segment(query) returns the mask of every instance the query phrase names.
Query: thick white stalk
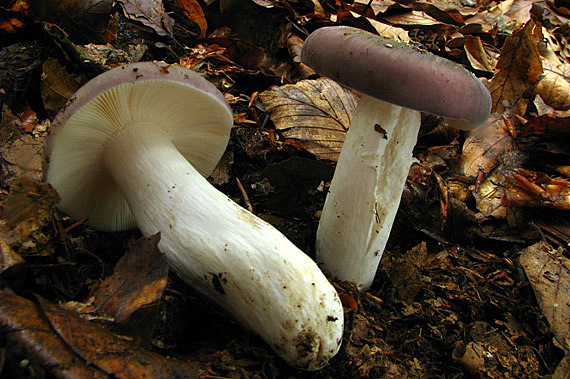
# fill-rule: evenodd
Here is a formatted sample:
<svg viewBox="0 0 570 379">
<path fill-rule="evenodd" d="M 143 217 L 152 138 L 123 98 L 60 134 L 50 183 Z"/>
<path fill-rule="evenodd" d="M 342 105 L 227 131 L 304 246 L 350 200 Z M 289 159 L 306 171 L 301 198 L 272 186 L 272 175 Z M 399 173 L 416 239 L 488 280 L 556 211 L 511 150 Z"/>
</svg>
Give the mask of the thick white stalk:
<svg viewBox="0 0 570 379">
<path fill-rule="evenodd" d="M 161 129 L 147 125 L 139 125 L 126 129 L 107 143 L 104 153 L 105 166 L 124 193 L 139 228 L 146 237 L 161 232 L 159 248 L 179 275 L 200 292 L 217 302 L 241 322 L 263 338 L 282 357 L 291 364 L 304 369 L 313 370 L 324 366 L 339 349 L 343 328 L 343 310 L 337 294 L 315 263 L 272 226 L 243 209 L 208 183 L 177 150 Z"/>
<path fill-rule="evenodd" d="M 416 143 L 421 121 L 420 112 L 390 104 L 363 94 L 347 133 L 324 206 L 319 224 L 316 243 L 317 263 L 334 278 L 355 282 L 360 289 L 367 289 L 372 283 L 392 227 L 412 160 L 412 150 Z"/>
</svg>

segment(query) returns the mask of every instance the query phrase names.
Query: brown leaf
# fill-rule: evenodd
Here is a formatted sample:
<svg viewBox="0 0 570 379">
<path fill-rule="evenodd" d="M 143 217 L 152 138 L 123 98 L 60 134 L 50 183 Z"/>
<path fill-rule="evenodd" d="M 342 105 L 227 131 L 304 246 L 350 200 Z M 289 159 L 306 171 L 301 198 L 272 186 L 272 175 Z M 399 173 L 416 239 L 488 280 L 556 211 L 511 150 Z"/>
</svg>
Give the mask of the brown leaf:
<svg viewBox="0 0 570 379">
<path fill-rule="evenodd" d="M 29 357 L 37 361 L 47 371 L 56 377 L 79 378 L 106 378 L 110 376 L 118 378 L 139 378 L 143 377 L 154 378 L 194 378 L 198 377 L 196 367 L 189 363 L 166 358 L 142 349 L 113 334 L 97 324 L 88 322 L 72 312 L 67 311 L 37 296 L 39 305 L 31 301 L 4 291 L 0 293 L 0 327 L 4 337 L 19 348 L 23 348 Z"/>
<path fill-rule="evenodd" d="M 2 185 L 9 186 L 20 177 L 25 176 L 35 180 L 41 180 L 42 176 L 42 154 L 44 142 L 44 137 L 35 137 L 26 133 L 22 133 L 25 127 L 21 119 L 16 116 L 5 105 L 2 114 L 2 122 L 0 122 L 0 132 L 1 138 L 8 137 L 8 140 L 4 140 L 0 146 L 0 155 L 4 162 L 2 169 Z"/>
<path fill-rule="evenodd" d="M 296 138 L 303 147 L 321 159 L 337 160 L 347 130 L 350 124 L 352 115 L 357 103 L 357 96 L 351 91 L 341 86 L 328 78 L 321 78 L 314 80 L 304 80 L 292 85 L 286 85 L 279 87 L 274 86 L 260 94 L 262 100 L 267 110 L 271 113 L 271 117 L 277 129 L 282 130 L 285 138 Z"/>
<path fill-rule="evenodd" d="M 56 112 L 60 110 L 80 86 L 83 80 L 79 77 L 68 73 L 65 67 L 61 66 L 56 59 L 50 58 L 45 61 L 42 66 L 43 71 L 41 83 L 41 93 L 45 108 L 48 110 Z"/>
<path fill-rule="evenodd" d="M 465 41 L 464 48 L 468 59 L 474 69 L 482 71 L 493 72 L 496 64 L 496 58 L 489 49 L 486 49 L 482 42 L 480 37 L 476 36 L 468 35 Z"/>
<path fill-rule="evenodd" d="M 207 26 L 207 21 L 204 12 L 202 8 L 197 0 L 174 0 L 174 2 L 181 10 L 186 17 L 193 22 L 197 24 L 200 30 L 199 38 L 203 38 L 206 36 Z"/>
<path fill-rule="evenodd" d="M 161 0 L 118 0 L 118 2 L 122 4 L 124 13 L 126 17 L 134 21 L 137 21 L 153 29 L 159 36 L 172 36 L 173 19 L 166 14 L 163 4 Z"/>
<path fill-rule="evenodd" d="M 497 113 L 501 113 L 511 108 L 514 114 L 524 116 L 528 102 L 528 100 L 521 98 L 522 94 L 526 91 L 529 86 L 538 82 L 539 77 L 542 73 L 542 65 L 538 48 L 538 44 L 542 37 L 541 29 L 535 25 L 533 21 L 529 21 L 524 27 L 521 27 L 514 31 L 513 35 L 506 40 L 496 67 L 497 71 L 491 80 L 490 85 L 490 92 L 492 96 L 493 106 L 493 112 Z"/>
<path fill-rule="evenodd" d="M 527 207 L 546 207 L 566 210 L 570 210 L 570 181 L 563 179 L 553 179 L 543 173 L 520 169 L 517 169 L 505 185 L 505 192 L 503 202 L 504 206 Z"/>
<path fill-rule="evenodd" d="M 525 123 L 519 133 L 519 137 L 525 137 L 538 135 L 539 136 L 552 136 L 561 135 L 560 138 L 569 138 L 564 136 L 570 135 L 570 117 L 564 118 L 556 117 L 552 115 L 543 115 L 532 119 Z"/>
<path fill-rule="evenodd" d="M 29 8 L 30 8 L 28 0 L 16 0 L 9 9 L 6 10 L 2 9 L 3 11 L 0 17 L 0 31 L 8 33 L 16 33 L 20 29 L 27 25 L 26 19 L 29 15 Z"/>
<path fill-rule="evenodd" d="M 548 72 L 539 81 L 535 89 L 535 94 L 540 96 L 546 104 L 557 110 L 566 110 L 570 109 L 570 83 L 562 76 L 556 73 Z"/>
<path fill-rule="evenodd" d="M 51 225 L 55 208 L 55 204 L 59 201 L 58 195 L 53 187 L 47 183 L 34 181 L 28 178 L 24 177 L 10 188 L 10 192 L 3 204 L 2 218 L 6 222 L 0 225 L 0 235 L 10 246 L 19 245 L 26 241 L 29 237 L 41 232 L 45 225 Z"/>
<path fill-rule="evenodd" d="M 490 118 L 489 122 L 472 131 L 467 138 L 464 144 L 460 163 L 462 172 L 467 176 L 476 177 L 481 172 L 488 174 L 503 162 L 503 160 L 508 153 L 517 151 L 516 145 L 513 137 L 505 120 L 501 117 L 496 116 Z"/>
<path fill-rule="evenodd" d="M 554 344 L 565 350 L 566 354 L 570 353 L 570 313 L 570 260 L 564 256 L 561 249 L 555 250 L 544 242 L 540 242 L 522 251 L 520 257 L 520 263 L 524 270 L 532 287 L 541 310 L 548 320 L 554 337 Z"/>
<path fill-rule="evenodd" d="M 113 317 L 115 321 L 121 323 L 128 319 L 132 314 L 140 309 L 151 305 L 159 300 L 166 285 L 168 269 L 165 257 L 158 249 L 157 245 L 160 239 L 158 234 L 149 238 L 142 238 L 136 241 L 129 241 L 129 250 L 119 261 L 116 265 L 113 275 L 107 278 L 103 282 L 90 296 L 94 296 L 94 304 L 102 314 Z"/>
<path fill-rule="evenodd" d="M 32 11 L 35 17 L 43 21 L 54 23 L 66 31 L 72 41 L 79 43 L 104 43 L 109 41 L 107 31 L 112 18 L 111 15 L 114 1 L 109 0 L 31 0 Z"/>
<path fill-rule="evenodd" d="M 506 31 L 518 24 L 526 24 L 530 19 L 530 11 L 534 2 L 533 0 L 507 0 L 500 2 L 494 6 L 467 19 L 466 22 L 469 26 L 469 30 L 473 32 L 480 32 L 491 33 L 495 27 Z"/>
</svg>

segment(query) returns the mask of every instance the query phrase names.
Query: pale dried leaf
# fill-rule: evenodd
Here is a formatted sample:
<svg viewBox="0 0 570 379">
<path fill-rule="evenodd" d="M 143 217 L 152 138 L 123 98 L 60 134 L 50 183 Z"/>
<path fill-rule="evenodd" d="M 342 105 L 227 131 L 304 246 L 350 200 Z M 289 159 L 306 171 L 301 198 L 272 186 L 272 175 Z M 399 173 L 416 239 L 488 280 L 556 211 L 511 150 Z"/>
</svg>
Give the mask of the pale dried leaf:
<svg viewBox="0 0 570 379">
<path fill-rule="evenodd" d="M 504 121 L 501 117 L 494 116 L 489 119 L 489 122 L 472 131 L 465 141 L 460 162 L 462 172 L 467 176 L 473 177 L 477 176 L 480 171 L 487 174 L 501 164 L 505 155 L 516 150 L 515 142 Z"/>
<path fill-rule="evenodd" d="M 303 147 L 321 159 L 337 160 L 347 130 L 349 126 L 353 112 L 357 104 L 357 95 L 328 78 L 321 78 L 314 80 L 304 80 L 292 85 L 275 86 L 259 94 L 277 129 L 282 130 L 285 137 L 297 139 Z"/>
<path fill-rule="evenodd" d="M 570 260 L 563 255 L 561 249 L 555 250 L 545 243 L 540 242 L 522 251 L 520 257 L 520 263 L 524 270 L 532 287 L 541 310 L 548 320 L 554 337 L 554 343 L 564 350 L 568 354 L 570 350 L 570 310 Z"/>
<path fill-rule="evenodd" d="M 476 36 L 468 35 L 465 41 L 464 48 L 468 59 L 471 65 L 474 69 L 482 71 L 493 72 L 496 64 L 496 57 L 487 49 L 485 49 L 480 37 Z"/>
</svg>

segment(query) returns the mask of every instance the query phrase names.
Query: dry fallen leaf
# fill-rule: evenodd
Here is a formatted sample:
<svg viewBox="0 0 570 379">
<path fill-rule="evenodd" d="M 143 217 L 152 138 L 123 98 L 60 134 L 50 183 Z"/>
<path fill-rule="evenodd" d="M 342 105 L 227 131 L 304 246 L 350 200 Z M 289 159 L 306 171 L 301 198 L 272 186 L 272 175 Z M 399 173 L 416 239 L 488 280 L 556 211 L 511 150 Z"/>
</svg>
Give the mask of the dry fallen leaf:
<svg viewBox="0 0 570 379">
<path fill-rule="evenodd" d="M 472 67 L 477 70 L 489 72 L 493 72 L 496 65 L 496 58 L 483 44 L 480 37 L 476 36 L 468 35 L 465 41 L 464 48 L 468 59 Z"/>
<path fill-rule="evenodd" d="M 60 110 L 80 86 L 82 82 L 82 78 L 68 73 L 65 67 L 61 66 L 57 60 L 53 58 L 49 58 L 42 64 L 43 72 L 41 82 L 41 93 L 45 108 L 48 110 L 56 112 Z"/>
<path fill-rule="evenodd" d="M 321 159 L 336 161 L 340 152 L 345 135 L 350 123 L 353 112 L 357 104 L 357 97 L 354 93 L 328 78 L 321 78 L 314 80 L 304 80 L 292 85 L 286 85 L 279 87 L 275 86 L 259 94 L 277 129 L 282 130 L 285 137 L 297 139 L 304 148 Z"/>
<path fill-rule="evenodd" d="M 566 110 L 570 109 L 570 83 L 562 76 L 552 72 L 547 72 L 539 81 L 535 89 L 535 94 L 540 96 L 546 104 L 557 110 Z"/>
<path fill-rule="evenodd" d="M 554 337 L 554 344 L 565 350 L 566 354 L 570 353 L 570 313 L 570 260 L 564 256 L 561 249 L 555 250 L 543 241 L 524 249 L 520 255 L 520 263 L 528 278 L 542 312 L 548 320 Z"/>
<path fill-rule="evenodd" d="M 507 124 L 503 118 L 495 115 L 491 117 L 487 123 L 472 131 L 465 141 L 460 162 L 462 172 L 467 176 L 476 177 L 481 172 L 488 174 L 497 167 L 503 163 L 509 154 L 517 152 L 516 144 Z"/>
<path fill-rule="evenodd" d="M 173 19 L 167 15 L 163 5 L 163 2 L 159 0 L 119 0 L 118 2 L 122 4 L 124 12 L 126 17 L 132 20 L 137 21 L 153 29 L 159 36 L 172 36 Z"/>
<path fill-rule="evenodd" d="M 543 173 L 520 169 L 516 169 L 512 176 L 505 184 L 505 192 L 502 201 L 503 205 L 514 207 L 546 207 L 566 210 L 570 210 L 570 181 L 563 179 L 553 179 Z"/>
<path fill-rule="evenodd" d="M 109 41 L 110 34 L 107 33 L 108 28 L 111 21 L 111 15 L 113 10 L 114 0 L 34 0 L 30 2 L 32 7 L 32 12 L 36 18 L 46 22 L 54 23 L 64 29 L 71 40 L 77 43 L 104 43 Z"/>
<path fill-rule="evenodd" d="M 511 109 L 514 115 L 524 116 L 526 111 L 528 101 L 522 97 L 523 93 L 532 85 L 538 82 L 539 78 L 543 71 L 540 56 L 538 49 L 538 44 L 542 37 L 541 28 L 536 25 L 533 21 L 529 21 L 524 27 L 521 27 L 514 31 L 511 37 L 506 40 L 497 63 L 496 70 L 497 70 L 490 83 L 490 91 L 492 98 L 493 112 L 498 113 L 502 113 Z"/>
<path fill-rule="evenodd" d="M 96 324 L 89 322 L 70 312 L 37 296 L 38 304 L 16 295 L 0 291 L 0 328 L 3 336 L 14 349 L 23 349 L 28 357 L 55 377 L 68 378 L 143 378 L 198 378 L 197 368 L 190 363 L 167 358 L 142 349 Z"/>
<path fill-rule="evenodd" d="M 167 282 L 168 268 L 164 255 L 158 250 L 157 245 L 160 239 L 158 234 L 149 238 L 142 238 L 136 241 L 129 241 L 129 250 L 116 264 L 113 275 L 105 279 L 97 289 L 92 293 L 93 303 L 102 315 L 112 317 L 114 321 L 121 324 L 130 331 L 130 335 L 142 341 L 148 341 L 152 331 L 156 314 L 156 305 L 161 297 Z"/>
<path fill-rule="evenodd" d="M 204 12 L 202 8 L 197 0 L 174 0 L 174 2 L 188 19 L 197 24 L 200 30 L 199 38 L 203 38 L 206 36 L 207 26 L 207 21 Z"/>
<path fill-rule="evenodd" d="M 0 237 L 4 239 L 10 246 L 15 247 L 21 245 L 29 239 L 35 239 L 39 241 L 44 241 L 48 238 L 42 234 L 42 229 L 47 226 L 51 226 L 56 203 L 59 201 L 59 196 L 53 187 L 47 183 L 43 182 L 34 181 L 28 178 L 24 177 L 10 187 L 10 192 L 3 204 L 2 216 L 2 223 L 0 223 Z M 26 246 L 32 249 L 28 254 L 49 254 L 44 249 L 34 248 L 36 244 L 27 242 Z M 23 248 L 17 251 L 21 254 L 25 252 Z"/>
</svg>

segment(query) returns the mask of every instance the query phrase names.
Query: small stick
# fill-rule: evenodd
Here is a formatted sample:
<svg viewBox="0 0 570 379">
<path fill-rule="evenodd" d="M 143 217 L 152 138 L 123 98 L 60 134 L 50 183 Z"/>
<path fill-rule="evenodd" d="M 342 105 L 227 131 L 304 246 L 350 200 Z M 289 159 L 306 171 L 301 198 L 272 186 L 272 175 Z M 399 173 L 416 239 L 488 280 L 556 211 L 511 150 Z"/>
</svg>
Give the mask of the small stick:
<svg viewBox="0 0 570 379">
<path fill-rule="evenodd" d="M 242 195 L 245 205 L 245 207 L 248 211 L 253 212 L 253 208 L 248 196 L 246 192 L 239 179 L 239 178 L 236 177 L 236 181 L 239 189 Z"/>
</svg>

